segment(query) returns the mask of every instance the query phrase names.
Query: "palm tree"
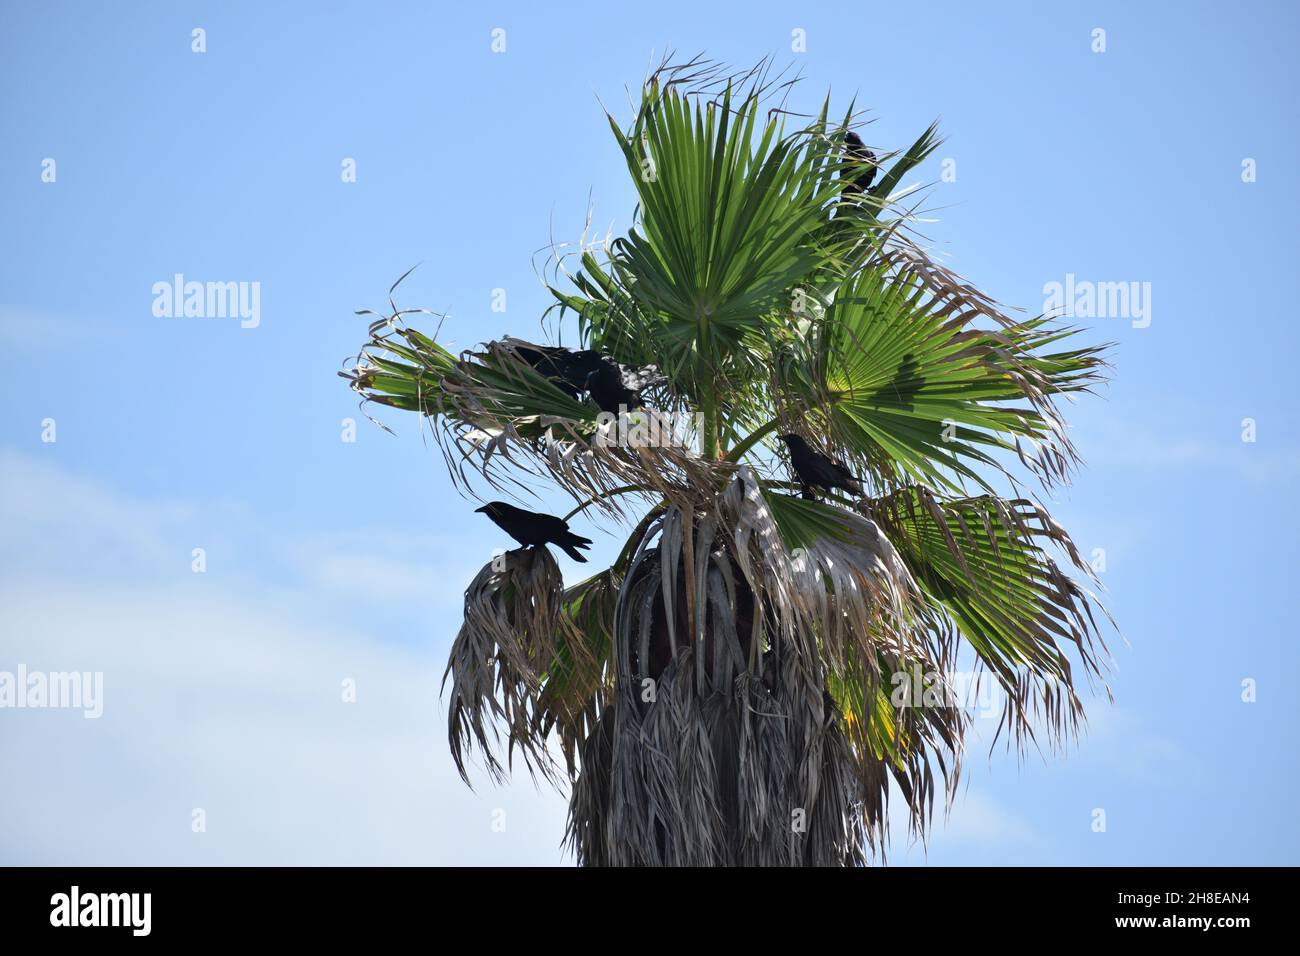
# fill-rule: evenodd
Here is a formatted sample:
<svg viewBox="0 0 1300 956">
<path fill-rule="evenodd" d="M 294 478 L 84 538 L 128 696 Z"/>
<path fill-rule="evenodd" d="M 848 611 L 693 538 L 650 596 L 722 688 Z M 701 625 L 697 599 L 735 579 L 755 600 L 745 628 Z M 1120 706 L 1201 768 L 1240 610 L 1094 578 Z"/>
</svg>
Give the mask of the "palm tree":
<svg viewBox="0 0 1300 956">
<path fill-rule="evenodd" d="M 1010 746 L 1060 745 L 1077 732 L 1083 715 L 1075 666 L 1089 683 L 1105 675 L 1095 598 L 1060 565 L 1091 575 L 1067 534 L 1022 487 L 1025 472 L 1049 489 L 1078 463 L 1055 403 L 1099 381 L 1103 348 L 1064 344 L 1074 333 L 1043 318 L 1017 319 L 925 253 L 901 181 L 939 145 L 933 125 L 905 152 L 879 156 L 876 185 L 859 192 L 861 153 L 844 149 L 857 115 L 801 117 L 783 108 L 793 87 L 763 65 L 739 75 L 696 60 L 660 66 L 645 83 L 630 126 L 608 118 L 640 198 L 634 225 L 624 237 L 553 254 L 544 271 L 555 326 L 575 325 L 580 344 L 643 374 L 645 408 L 612 417 L 546 372 L 536 345 L 508 337 L 456 355 L 410 325 L 392 297 L 346 377 L 367 402 L 418 412 L 429 425 L 460 491 L 479 483 L 526 493 L 543 479 L 574 499 L 568 517 L 623 522 L 631 534 L 611 567 L 568 587 L 547 548 L 519 549 L 484 567 L 466 591 L 464 620 L 448 662 L 450 747 L 464 778 L 472 750 L 498 780 L 514 761 L 572 791 L 566 840 L 581 864 L 862 864 L 884 848 L 887 800 L 904 802 L 913 831 L 924 834 L 938 792 L 952 799 L 970 718 L 953 675 L 973 673 L 1002 693 L 1000 733 Z M 864 493 L 797 494 L 778 435 L 797 433 L 860 476 Z"/>
</svg>

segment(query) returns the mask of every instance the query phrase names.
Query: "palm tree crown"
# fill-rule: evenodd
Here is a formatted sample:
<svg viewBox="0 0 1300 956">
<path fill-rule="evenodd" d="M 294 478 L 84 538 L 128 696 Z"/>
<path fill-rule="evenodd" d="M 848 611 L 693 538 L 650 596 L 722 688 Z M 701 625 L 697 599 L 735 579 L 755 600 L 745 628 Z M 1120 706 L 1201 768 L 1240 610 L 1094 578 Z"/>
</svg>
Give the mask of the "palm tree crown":
<svg viewBox="0 0 1300 956">
<path fill-rule="evenodd" d="M 853 132 L 857 115 L 798 117 L 784 108 L 792 87 L 763 66 L 739 75 L 698 60 L 661 66 L 647 81 L 629 126 L 608 118 L 639 198 L 628 234 L 553 257 L 545 276 L 558 322 L 575 321 L 582 353 L 503 338 L 456 356 L 406 322 L 407 310 L 375 316 L 369 340 L 345 375 L 366 401 L 425 415 L 462 491 L 479 481 L 508 490 L 545 478 L 574 498 L 568 520 L 603 515 L 632 529 L 612 566 L 568 588 L 547 548 L 521 549 L 484 568 L 466 590 L 465 619 L 449 661 L 451 748 L 463 775 L 472 748 L 496 777 L 516 751 L 532 770 L 572 785 L 568 839 L 583 864 L 861 864 L 882 842 L 888 796 L 901 797 L 915 829 L 923 832 L 937 790 L 952 797 L 969 719 L 952 679 L 962 667 L 996 683 L 1005 705 L 999 730 L 1015 745 L 1068 738 L 1083 717 L 1074 667 L 1090 678 L 1105 669 L 1094 598 L 1057 561 L 1091 575 L 1067 534 L 1021 486 L 1018 471 L 1051 488 L 1078 463 L 1056 404 L 1062 395 L 1089 390 L 1103 370 L 1102 347 L 1074 346 L 1047 318 L 1017 319 L 924 252 L 901 180 L 938 146 L 934 126 L 902 153 L 869 152 Z M 612 414 L 601 384 L 624 387 L 643 407 Z"/>
</svg>

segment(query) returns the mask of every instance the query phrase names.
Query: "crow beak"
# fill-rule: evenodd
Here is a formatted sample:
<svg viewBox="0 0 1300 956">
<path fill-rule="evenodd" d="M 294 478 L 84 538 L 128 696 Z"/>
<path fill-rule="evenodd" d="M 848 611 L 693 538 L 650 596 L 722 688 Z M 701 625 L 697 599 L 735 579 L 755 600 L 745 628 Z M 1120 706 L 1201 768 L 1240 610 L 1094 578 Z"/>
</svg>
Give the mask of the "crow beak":
<svg viewBox="0 0 1300 956">
<path fill-rule="evenodd" d="M 476 509 L 475 510 L 476 513 L 485 513 L 487 510 L 487 506 L 483 506 Z"/>
</svg>

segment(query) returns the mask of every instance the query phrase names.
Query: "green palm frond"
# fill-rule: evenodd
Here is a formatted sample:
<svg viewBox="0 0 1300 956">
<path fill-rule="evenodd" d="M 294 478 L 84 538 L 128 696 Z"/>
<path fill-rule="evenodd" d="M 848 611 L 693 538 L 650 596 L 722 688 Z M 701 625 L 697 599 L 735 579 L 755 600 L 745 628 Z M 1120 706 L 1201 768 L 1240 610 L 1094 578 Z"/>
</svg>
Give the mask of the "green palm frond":
<svg viewBox="0 0 1300 956">
<path fill-rule="evenodd" d="M 619 493 L 690 501 L 708 493 L 717 479 L 713 467 L 693 452 L 691 425 L 653 408 L 614 420 L 590 403 L 574 399 L 519 357 L 517 342 L 496 341 L 454 357 L 435 342 L 392 318 L 372 328 L 372 337 L 353 368 L 342 374 L 365 401 L 421 412 L 433 421 L 433 434 L 445 458 L 451 478 L 470 495 L 478 478 L 494 489 L 530 493 L 529 478 L 552 481 L 583 505 L 591 504 L 615 517 L 627 516 Z M 648 435 L 653 441 L 622 441 L 640 434 Z"/>
<path fill-rule="evenodd" d="M 1098 629 L 1097 614 L 1103 614 L 1092 594 L 1061 570 L 1049 549 L 1057 550 L 1084 575 L 1092 573 L 1065 531 L 1038 505 L 1026 499 L 1006 500 L 991 496 L 941 500 L 922 487 L 913 487 L 872 502 L 867 509 L 889 532 L 911 573 L 956 631 L 936 635 L 942 644 L 950 647 L 959 636 L 1007 692 L 1004 724 L 1016 737 L 1033 735 L 1034 718 L 1045 719 L 1054 733 L 1069 734 L 1076 729 L 1083 712 L 1075 687 L 1071 656 L 1081 662 L 1088 677 L 1099 677 L 1106 666 L 1107 649 Z"/>
<path fill-rule="evenodd" d="M 868 191 L 881 207 L 886 205 L 905 176 L 927 159 L 942 142 L 939 136 L 937 123 L 932 123 L 921 135 L 892 165 Z"/>
<path fill-rule="evenodd" d="M 960 776 L 964 736 L 971 720 L 964 708 L 952 703 L 944 672 L 931 660 L 881 652 L 869 664 L 850 658 L 827 675 L 827 690 L 836 704 L 853 757 L 853 765 L 862 784 L 869 834 L 883 831 L 889 798 L 895 789 L 905 802 L 912 831 L 923 833 L 922 823 L 932 814 L 936 794 L 943 792 L 946 804 L 950 802 Z M 931 679 L 938 703 L 927 704 L 899 691 L 910 691 L 915 674 Z"/>
<path fill-rule="evenodd" d="M 867 269 L 844 284 L 803 349 L 787 352 L 779 369 L 782 384 L 792 392 L 790 417 L 803 418 L 801 431 L 829 434 L 838 448 L 855 457 L 887 487 L 917 481 L 960 493 L 963 479 L 990 489 L 985 473 L 1005 470 L 1003 452 L 1018 454 L 1045 475 L 1062 475 L 1074 456 L 1063 427 L 1050 402 L 1054 394 L 1086 388 L 1095 380 L 1096 348 L 1044 354 L 1041 350 L 1069 334 L 1046 327 L 1041 318 L 987 330 L 972 325 L 970 313 L 954 315 L 937 303 L 928 285 L 914 273 Z"/>
<path fill-rule="evenodd" d="M 664 317 L 663 342 L 676 344 L 681 355 L 694 346 L 710 357 L 723 355 L 739 344 L 746 331 L 816 264 L 806 240 L 824 218 L 824 207 L 838 192 L 826 147 L 811 138 L 785 132 L 777 117 L 760 122 L 760 97 L 752 90 L 734 106 L 730 89 L 719 101 L 699 102 L 672 90 L 648 96 L 629 136 L 611 119 L 611 124 L 636 183 L 641 204 L 640 227 L 614 243 L 615 263 L 640 303 Z"/>
</svg>

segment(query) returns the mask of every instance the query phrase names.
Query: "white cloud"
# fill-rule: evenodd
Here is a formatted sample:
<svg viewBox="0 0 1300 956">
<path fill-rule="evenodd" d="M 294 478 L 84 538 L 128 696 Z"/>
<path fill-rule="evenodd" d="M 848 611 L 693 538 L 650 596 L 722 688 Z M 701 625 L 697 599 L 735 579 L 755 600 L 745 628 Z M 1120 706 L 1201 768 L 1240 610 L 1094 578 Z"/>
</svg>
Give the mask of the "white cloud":
<svg viewBox="0 0 1300 956">
<path fill-rule="evenodd" d="M 1042 850 L 1049 843 L 1029 822 L 981 790 L 965 788 L 956 795 L 950 812 L 945 814 L 942 807 L 942 794 L 937 795 L 935 813 L 928 829 L 927 843 L 914 839 L 908 831 L 908 822 L 901 797 L 895 805 L 898 809 L 890 815 L 890 843 L 888 861 L 896 865 L 929 865 L 935 862 L 995 865 L 1024 862 Z"/>
<path fill-rule="evenodd" d="M 0 670 L 103 671 L 105 713 L 96 721 L 69 710 L 0 710 L 0 761 L 11 784 L 0 791 L 0 861 L 31 864 L 560 863 L 565 800 L 522 779 L 500 791 L 480 776 L 473 792 L 457 777 L 446 747 L 444 705 L 438 696 L 446 644 L 429 639 L 397 643 L 331 616 L 338 587 L 350 584 L 386 600 L 429 590 L 428 565 L 404 575 L 382 561 L 319 551 L 319 542 L 289 551 L 317 551 L 316 571 L 274 590 L 234 578 L 189 574 L 187 562 L 158 563 L 177 548 L 171 535 L 196 505 L 155 507 L 124 497 L 37 460 L 6 453 L 3 463 L 3 521 L 16 532 L 0 555 L 6 623 L 0 642 Z M 191 832 L 191 810 L 206 810 L 207 833 Z M 356 681 L 357 703 L 342 702 L 342 680 Z M 105 562 L 96 546 L 116 547 L 120 562 Z M 505 832 L 492 831 L 495 809 L 505 810 Z M 42 561 L 27 562 L 23 548 L 42 547 Z"/>
<path fill-rule="evenodd" d="M 6 787 L 0 797 L 0 858 L 12 863 L 116 864 L 259 863 L 558 863 L 564 808 L 562 798 L 521 783 L 500 791 L 485 785 L 473 793 L 460 781 L 447 755 L 438 663 L 431 653 L 402 650 L 361 636 L 307 627 L 227 598 L 57 590 L 41 594 L 5 589 L 0 595 L 11 614 L 0 667 L 104 671 L 104 714 L 87 721 L 76 711 L 0 710 L 0 760 L 23 785 Z M 206 811 L 208 832 L 191 832 L 191 810 Z M 356 681 L 357 703 L 342 702 L 343 679 Z M 492 811 L 505 809 L 506 832 L 492 832 Z"/>
<path fill-rule="evenodd" d="M 1204 782 L 1206 771 L 1199 758 L 1173 739 L 1152 728 L 1149 717 L 1117 705 L 1089 709 L 1089 746 L 1080 752 L 1080 764 L 1098 767 L 1106 772 L 1108 779 L 1118 776 L 1148 786 L 1186 787 Z"/>
<path fill-rule="evenodd" d="M 460 608 L 465 587 L 492 554 L 485 540 L 482 550 L 455 547 L 439 536 L 402 534 L 372 528 L 313 535 L 280 543 L 279 552 L 311 584 L 336 593 L 383 602 L 417 602 L 451 610 Z"/>
<path fill-rule="evenodd" d="M 0 537 L 0 567 L 29 571 L 38 567 L 76 567 L 83 570 L 88 562 L 77 558 L 95 556 L 101 565 L 107 560 L 119 560 L 128 555 L 133 564 L 153 562 L 167 557 L 166 530 L 187 519 L 194 510 L 189 506 L 165 502 L 146 504 L 113 494 L 99 483 L 71 474 L 50 460 L 0 449 L 0 501 L 6 533 Z M 51 445 L 49 457 L 53 459 L 57 445 Z"/>
<path fill-rule="evenodd" d="M 1004 808 L 987 795 L 978 791 L 965 791 L 957 797 L 951 815 L 936 827 L 937 836 L 947 844 L 971 844 L 983 847 L 1004 847 L 1010 844 L 1036 844 L 1040 838 L 1027 822 Z"/>
</svg>

